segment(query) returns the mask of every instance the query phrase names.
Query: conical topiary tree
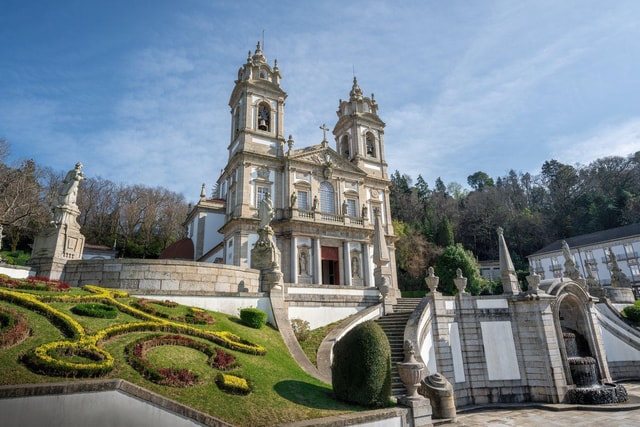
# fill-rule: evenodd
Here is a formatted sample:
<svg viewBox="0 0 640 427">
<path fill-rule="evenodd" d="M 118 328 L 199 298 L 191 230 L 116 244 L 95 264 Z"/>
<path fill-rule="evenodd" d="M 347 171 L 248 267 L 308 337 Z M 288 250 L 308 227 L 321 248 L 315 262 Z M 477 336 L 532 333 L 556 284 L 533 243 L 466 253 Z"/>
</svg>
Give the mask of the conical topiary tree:
<svg viewBox="0 0 640 427">
<path fill-rule="evenodd" d="M 346 334 L 334 347 L 332 370 L 332 382 L 335 395 L 337 399 L 366 406 L 385 406 L 389 400 L 391 393 L 391 351 L 386 335 L 379 325 L 372 321 L 368 321 L 358 325 Z"/>
</svg>

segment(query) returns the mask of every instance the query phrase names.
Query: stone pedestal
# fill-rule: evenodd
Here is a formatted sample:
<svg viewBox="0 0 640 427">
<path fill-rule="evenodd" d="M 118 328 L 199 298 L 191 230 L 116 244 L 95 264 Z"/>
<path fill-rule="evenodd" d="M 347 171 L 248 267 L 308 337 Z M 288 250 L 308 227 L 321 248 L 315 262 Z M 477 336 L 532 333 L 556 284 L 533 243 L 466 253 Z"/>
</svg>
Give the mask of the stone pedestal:
<svg viewBox="0 0 640 427">
<path fill-rule="evenodd" d="M 76 205 L 59 205 L 54 210 L 54 219 L 50 228 L 46 229 L 35 237 L 31 258 L 28 263 L 36 270 L 36 275 L 58 280 L 62 278 L 65 264 L 69 260 L 82 259 L 85 238 L 80 232 L 80 227 L 76 220 L 80 212 Z"/>
<path fill-rule="evenodd" d="M 271 269 L 274 262 L 279 266 L 280 264 L 280 252 L 276 245 L 273 231 L 270 226 L 266 226 L 266 227 L 258 229 L 258 233 L 259 237 L 251 251 L 251 268 L 263 270 L 266 269 Z"/>
<path fill-rule="evenodd" d="M 258 269 L 261 271 L 261 291 L 266 292 L 270 292 L 273 290 L 283 290 L 283 275 L 280 269 L 280 264 L 281 254 L 276 244 L 272 228 L 268 225 L 258 230 L 259 239 L 255 244 L 251 251 L 251 268 Z"/>
<path fill-rule="evenodd" d="M 631 305 L 635 303 L 635 297 L 631 288 L 621 288 L 607 287 L 604 288 L 606 297 L 611 300 L 612 303 L 621 304 L 629 304 Z"/>
<path fill-rule="evenodd" d="M 417 427 L 432 426 L 432 410 L 430 400 L 425 398 L 417 400 L 408 399 L 403 397 L 398 400 L 400 404 L 407 407 L 411 409 L 412 426 Z"/>
</svg>

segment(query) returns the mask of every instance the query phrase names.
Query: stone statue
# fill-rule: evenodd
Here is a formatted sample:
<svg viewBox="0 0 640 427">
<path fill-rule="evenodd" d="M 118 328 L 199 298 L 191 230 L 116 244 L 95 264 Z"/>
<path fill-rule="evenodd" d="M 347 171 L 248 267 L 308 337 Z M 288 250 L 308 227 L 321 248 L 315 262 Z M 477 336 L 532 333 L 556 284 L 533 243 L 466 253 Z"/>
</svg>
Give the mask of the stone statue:
<svg viewBox="0 0 640 427">
<path fill-rule="evenodd" d="M 267 192 L 264 197 L 260 204 L 259 211 L 259 216 L 260 220 L 259 229 L 266 229 L 274 217 L 273 203 L 272 203 L 269 192 Z"/>
<path fill-rule="evenodd" d="M 368 216 L 368 208 L 364 203 L 362 206 L 362 214 L 361 216 L 366 219 Z"/>
<path fill-rule="evenodd" d="M 360 273 L 359 260 L 357 256 L 353 256 L 351 260 L 352 277 L 360 278 Z"/>
<path fill-rule="evenodd" d="M 317 210 L 318 204 L 318 199 L 316 194 L 313 199 L 312 205 L 312 209 L 313 211 Z"/>
<path fill-rule="evenodd" d="M 348 204 L 346 200 L 344 200 L 342 204 L 342 214 L 343 216 L 347 216 L 348 212 Z"/>
<path fill-rule="evenodd" d="M 78 162 L 73 170 L 69 171 L 64 178 L 62 187 L 59 193 L 59 205 L 68 205 L 75 206 L 76 202 L 79 182 L 85 178 L 82 172 L 82 163 Z"/>
<path fill-rule="evenodd" d="M 308 260 L 306 252 L 301 252 L 299 257 L 300 273 L 302 275 L 308 275 Z"/>
<path fill-rule="evenodd" d="M 607 251 L 610 265 L 611 281 L 611 287 L 616 288 L 631 288 L 631 282 L 629 279 L 619 267 L 617 262 L 617 258 L 610 246 Z"/>
<path fill-rule="evenodd" d="M 297 195 L 295 190 L 294 190 L 291 195 L 290 203 L 290 207 L 292 208 L 296 208 L 297 199 Z"/>
</svg>

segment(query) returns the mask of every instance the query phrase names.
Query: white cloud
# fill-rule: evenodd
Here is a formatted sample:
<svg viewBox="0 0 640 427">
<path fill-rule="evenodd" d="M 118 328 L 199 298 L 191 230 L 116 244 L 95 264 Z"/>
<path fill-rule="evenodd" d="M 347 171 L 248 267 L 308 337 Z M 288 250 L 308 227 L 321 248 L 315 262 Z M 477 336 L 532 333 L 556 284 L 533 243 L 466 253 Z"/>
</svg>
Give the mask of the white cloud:
<svg viewBox="0 0 640 427">
<path fill-rule="evenodd" d="M 561 137 L 553 140 L 548 143 L 552 158 L 567 164 L 587 164 L 596 159 L 611 156 L 626 156 L 640 150 L 640 117 L 636 117 L 614 125 L 608 125 L 595 128 L 585 132 Z"/>
</svg>

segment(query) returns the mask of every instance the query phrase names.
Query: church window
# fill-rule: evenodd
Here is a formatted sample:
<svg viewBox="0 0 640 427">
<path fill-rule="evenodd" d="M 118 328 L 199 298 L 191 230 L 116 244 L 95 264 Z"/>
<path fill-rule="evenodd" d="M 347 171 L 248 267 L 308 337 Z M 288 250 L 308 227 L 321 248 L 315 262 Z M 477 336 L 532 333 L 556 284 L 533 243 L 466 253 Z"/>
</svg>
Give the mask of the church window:
<svg viewBox="0 0 640 427">
<path fill-rule="evenodd" d="M 259 186 L 257 187 L 256 198 L 256 207 L 260 207 L 260 205 L 262 201 L 265 197 L 269 190 L 268 187 L 264 186 Z"/>
<path fill-rule="evenodd" d="M 236 107 L 234 114 L 233 122 L 234 136 L 235 137 L 239 133 L 240 125 L 240 108 Z"/>
<path fill-rule="evenodd" d="M 308 192 L 306 191 L 298 191 L 298 193 L 297 208 L 301 210 L 309 210 L 308 203 Z"/>
<path fill-rule="evenodd" d="M 335 204 L 334 191 L 333 187 L 330 183 L 326 182 L 322 182 L 320 185 L 320 208 L 321 212 L 335 214 Z"/>
<path fill-rule="evenodd" d="M 269 105 L 266 103 L 260 103 L 258 107 L 258 129 L 264 131 L 270 131 L 271 110 Z"/>
<path fill-rule="evenodd" d="M 351 157 L 350 152 L 349 141 L 349 137 L 346 135 L 344 135 L 341 140 L 340 151 L 342 153 L 344 157 L 348 159 Z"/>
<path fill-rule="evenodd" d="M 375 139 L 374 135 L 370 132 L 367 132 L 365 137 L 366 145 L 366 154 L 371 157 L 376 157 L 375 143 Z"/>
<path fill-rule="evenodd" d="M 357 204 L 355 199 L 346 199 L 347 203 L 347 215 L 353 217 L 357 216 L 357 210 L 356 208 Z"/>
<path fill-rule="evenodd" d="M 634 250 L 632 244 L 626 243 L 628 244 L 624 244 L 625 254 L 626 252 L 627 258 L 627 259 L 636 257 L 638 255 L 636 255 Z"/>
</svg>

